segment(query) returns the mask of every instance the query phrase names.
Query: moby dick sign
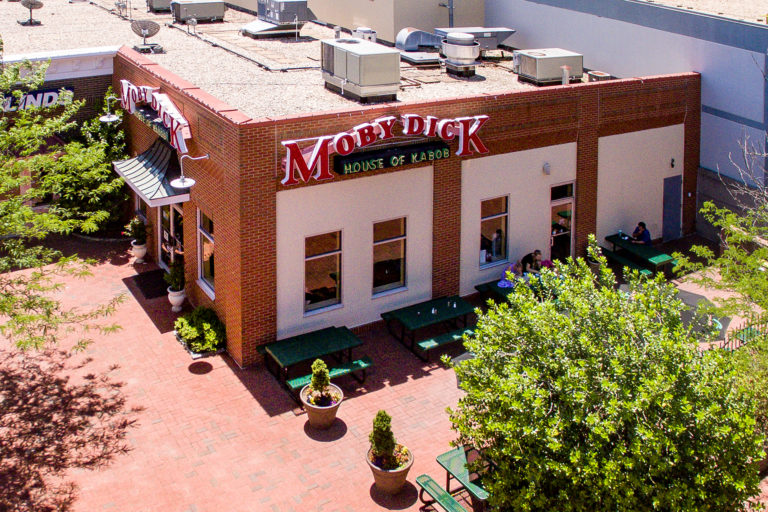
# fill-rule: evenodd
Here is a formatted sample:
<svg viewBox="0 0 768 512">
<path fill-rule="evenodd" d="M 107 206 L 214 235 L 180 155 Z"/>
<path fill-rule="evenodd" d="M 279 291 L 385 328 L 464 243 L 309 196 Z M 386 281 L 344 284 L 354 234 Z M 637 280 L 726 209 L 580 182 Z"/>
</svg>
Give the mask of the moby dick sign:
<svg viewBox="0 0 768 512">
<path fill-rule="evenodd" d="M 475 153 L 484 154 L 489 151 L 478 135 L 479 130 L 490 118 L 486 115 L 480 115 L 450 119 L 442 119 L 432 116 L 422 116 L 414 114 L 404 114 L 400 118 L 389 116 L 378 118 L 369 123 L 364 123 L 354 127 L 351 131 L 314 138 L 314 145 L 301 149 L 299 140 L 287 140 L 280 143 L 288 149 L 284 164 L 285 175 L 281 183 L 287 186 L 313 180 L 320 181 L 334 179 L 331 173 L 330 157 L 335 153 L 341 156 L 348 155 L 358 148 L 364 148 L 379 140 L 391 139 L 395 137 L 395 125 L 402 124 L 402 135 L 411 136 L 437 137 L 447 142 L 455 139 L 458 143 L 457 156 L 467 156 Z"/>
</svg>

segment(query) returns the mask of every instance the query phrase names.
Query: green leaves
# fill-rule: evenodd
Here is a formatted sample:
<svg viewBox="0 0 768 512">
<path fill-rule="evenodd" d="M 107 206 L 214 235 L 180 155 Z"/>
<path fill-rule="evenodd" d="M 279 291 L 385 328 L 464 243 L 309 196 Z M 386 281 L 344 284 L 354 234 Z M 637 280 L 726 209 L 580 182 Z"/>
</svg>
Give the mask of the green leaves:
<svg viewBox="0 0 768 512">
<path fill-rule="evenodd" d="M 754 462 L 761 457 L 761 442 L 754 426 L 755 403 L 735 388 L 735 374 L 731 360 L 718 351 L 699 353 L 695 339 L 679 318 L 683 305 L 676 297 L 676 291 L 659 277 L 651 281 L 636 274 L 630 281 L 628 294 L 615 289 L 613 276 L 601 258 L 602 268 L 596 277 L 581 259 L 556 266 L 561 278 L 549 271 L 542 274 L 542 295 L 553 299 L 540 301 L 529 291 L 510 295 L 508 303 L 497 305 L 479 318 L 476 336 L 466 342 L 466 348 L 476 356 L 455 367 L 466 394 L 450 416 L 458 435 L 457 443 L 477 447 L 497 466 L 488 484 L 493 506 L 501 510 L 551 511 L 648 510 L 744 510 L 743 502 L 756 493 L 758 480 Z"/>
</svg>

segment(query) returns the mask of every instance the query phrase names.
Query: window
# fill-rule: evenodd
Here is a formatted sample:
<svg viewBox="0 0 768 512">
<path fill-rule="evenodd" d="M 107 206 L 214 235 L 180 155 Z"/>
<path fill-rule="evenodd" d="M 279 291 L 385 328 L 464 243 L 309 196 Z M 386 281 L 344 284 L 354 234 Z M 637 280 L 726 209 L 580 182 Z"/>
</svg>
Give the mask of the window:
<svg viewBox="0 0 768 512">
<path fill-rule="evenodd" d="M 329 233 L 305 238 L 305 312 L 311 311 L 341 303 L 341 231 Z"/>
<path fill-rule="evenodd" d="M 406 218 L 400 218 L 373 224 L 373 231 L 373 293 L 375 294 L 405 286 L 406 258 Z"/>
<path fill-rule="evenodd" d="M 141 198 L 137 193 L 135 196 L 135 204 L 134 202 L 135 210 L 135 214 L 141 218 L 146 222 L 148 218 L 148 205 Z"/>
<path fill-rule="evenodd" d="M 199 220 L 198 227 L 198 251 L 199 255 L 198 260 L 199 278 L 214 291 L 215 279 L 214 250 L 214 224 L 212 220 L 198 209 L 198 216 Z"/>
<path fill-rule="evenodd" d="M 551 201 L 555 201 L 567 198 L 573 197 L 573 182 L 568 184 L 560 185 L 551 187 Z"/>
<path fill-rule="evenodd" d="M 501 197 L 482 201 L 481 206 L 481 229 L 480 252 L 480 266 L 507 260 L 507 243 L 508 197 Z"/>
</svg>

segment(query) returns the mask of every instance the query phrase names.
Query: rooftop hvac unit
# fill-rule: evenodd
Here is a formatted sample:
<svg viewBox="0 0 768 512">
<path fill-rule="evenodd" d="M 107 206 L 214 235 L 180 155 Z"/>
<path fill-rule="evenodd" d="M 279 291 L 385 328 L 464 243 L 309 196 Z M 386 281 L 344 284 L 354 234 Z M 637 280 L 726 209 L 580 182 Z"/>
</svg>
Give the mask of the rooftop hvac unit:
<svg viewBox="0 0 768 512">
<path fill-rule="evenodd" d="M 321 66 L 326 88 L 362 102 L 385 101 L 395 101 L 400 81 L 400 52 L 395 49 L 360 39 L 351 38 L 347 39 L 321 40 Z"/>
<path fill-rule="evenodd" d="M 223 21 L 226 8 L 224 1 L 210 0 L 172 0 L 171 5 L 171 11 L 173 16 L 174 22 L 180 22 L 187 23 L 187 21 L 194 18 L 197 21 Z"/>
<path fill-rule="evenodd" d="M 241 34 L 256 38 L 263 37 L 292 35 L 302 28 L 304 24 L 313 18 L 307 6 L 307 0 L 258 0 L 257 9 L 258 19 L 244 26 L 241 30 Z"/>
<path fill-rule="evenodd" d="M 474 36 L 476 42 L 478 42 L 481 50 L 495 50 L 505 40 L 517 31 L 506 27 L 452 27 L 448 28 L 435 28 L 434 33 L 442 38 L 446 38 L 448 34 L 456 32 L 470 34 Z"/>
<path fill-rule="evenodd" d="M 171 0 L 147 0 L 147 10 L 151 12 L 166 11 L 171 11 Z"/>
<path fill-rule="evenodd" d="M 442 52 L 445 56 L 446 72 L 457 76 L 470 77 L 475 75 L 476 61 L 480 53 L 480 44 L 476 42 L 472 34 L 457 32 L 449 32 L 442 43 Z"/>
<path fill-rule="evenodd" d="M 543 49 L 519 50 L 514 51 L 515 69 L 521 79 L 538 85 L 562 83 L 563 78 L 563 71 L 562 66 L 570 66 L 569 81 L 581 80 L 583 73 L 583 55 L 557 48 Z"/>
</svg>

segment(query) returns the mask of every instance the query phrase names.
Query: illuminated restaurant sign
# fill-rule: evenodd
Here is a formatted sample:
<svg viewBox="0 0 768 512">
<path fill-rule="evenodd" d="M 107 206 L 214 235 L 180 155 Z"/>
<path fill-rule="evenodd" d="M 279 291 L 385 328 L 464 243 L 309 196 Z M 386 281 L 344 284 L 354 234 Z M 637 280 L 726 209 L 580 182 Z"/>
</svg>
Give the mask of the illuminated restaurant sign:
<svg viewBox="0 0 768 512">
<path fill-rule="evenodd" d="M 20 96 L 18 99 L 12 95 L 0 97 L 3 112 L 13 112 L 27 109 L 35 107 L 47 108 L 71 103 L 72 97 L 74 90 L 67 88 L 61 89 L 50 89 L 29 91 Z M 62 90 L 67 92 L 67 94 L 61 95 Z"/>
<path fill-rule="evenodd" d="M 334 171 L 338 174 L 346 175 L 383 169 L 424 162 L 428 163 L 437 160 L 450 158 L 450 150 L 447 144 L 443 142 L 427 142 L 413 145 L 403 146 L 374 151 L 363 152 L 347 156 L 338 156 L 334 158 Z"/>
<path fill-rule="evenodd" d="M 300 181 L 307 182 L 311 179 L 318 181 L 333 179 L 330 169 L 330 156 L 335 153 L 343 157 L 350 154 L 357 148 L 363 148 L 379 140 L 395 138 L 394 130 L 397 123 L 402 124 L 402 135 L 413 136 L 437 137 L 447 142 L 456 139 L 459 144 L 455 156 L 467 156 L 475 153 L 486 154 L 488 150 L 478 135 L 479 130 L 490 118 L 486 115 L 481 115 L 451 119 L 442 119 L 432 116 L 422 116 L 414 114 L 404 114 L 399 120 L 393 116 L 381 117 L 370 123 L 364 123 L 354 127 L 350 132 L 342 132 L 332 136 L 323 136 L 316 138 L 313 146 L 304 150 L 299 146 L 300 140 L 289 140 L 280 142 L 287 150 L 284 167 L 285 175 L 281 182 L 284 185 L 297 185 Z M 405 161 L 397 165 L 406 165 Z"/>
<path fill-rule="evenodd" d="M 123 108 L 130 113 L 136 115 L 162 136 L 164 132 L 150 123 L 159 123 L 168 130 L 168 142 L 183 155 L 188 152 L 185 140 L 191 138 L 191 134 L 188 123 L 167 95 L 159 92 L 159 88 L 144 86 L 136 86 L 126 80 L 121 80 L 121 103 Z M 151 120 L 145 108 L 141 109 L 140 105 L 147 105 L 157 114 Z"/>
</svg>

